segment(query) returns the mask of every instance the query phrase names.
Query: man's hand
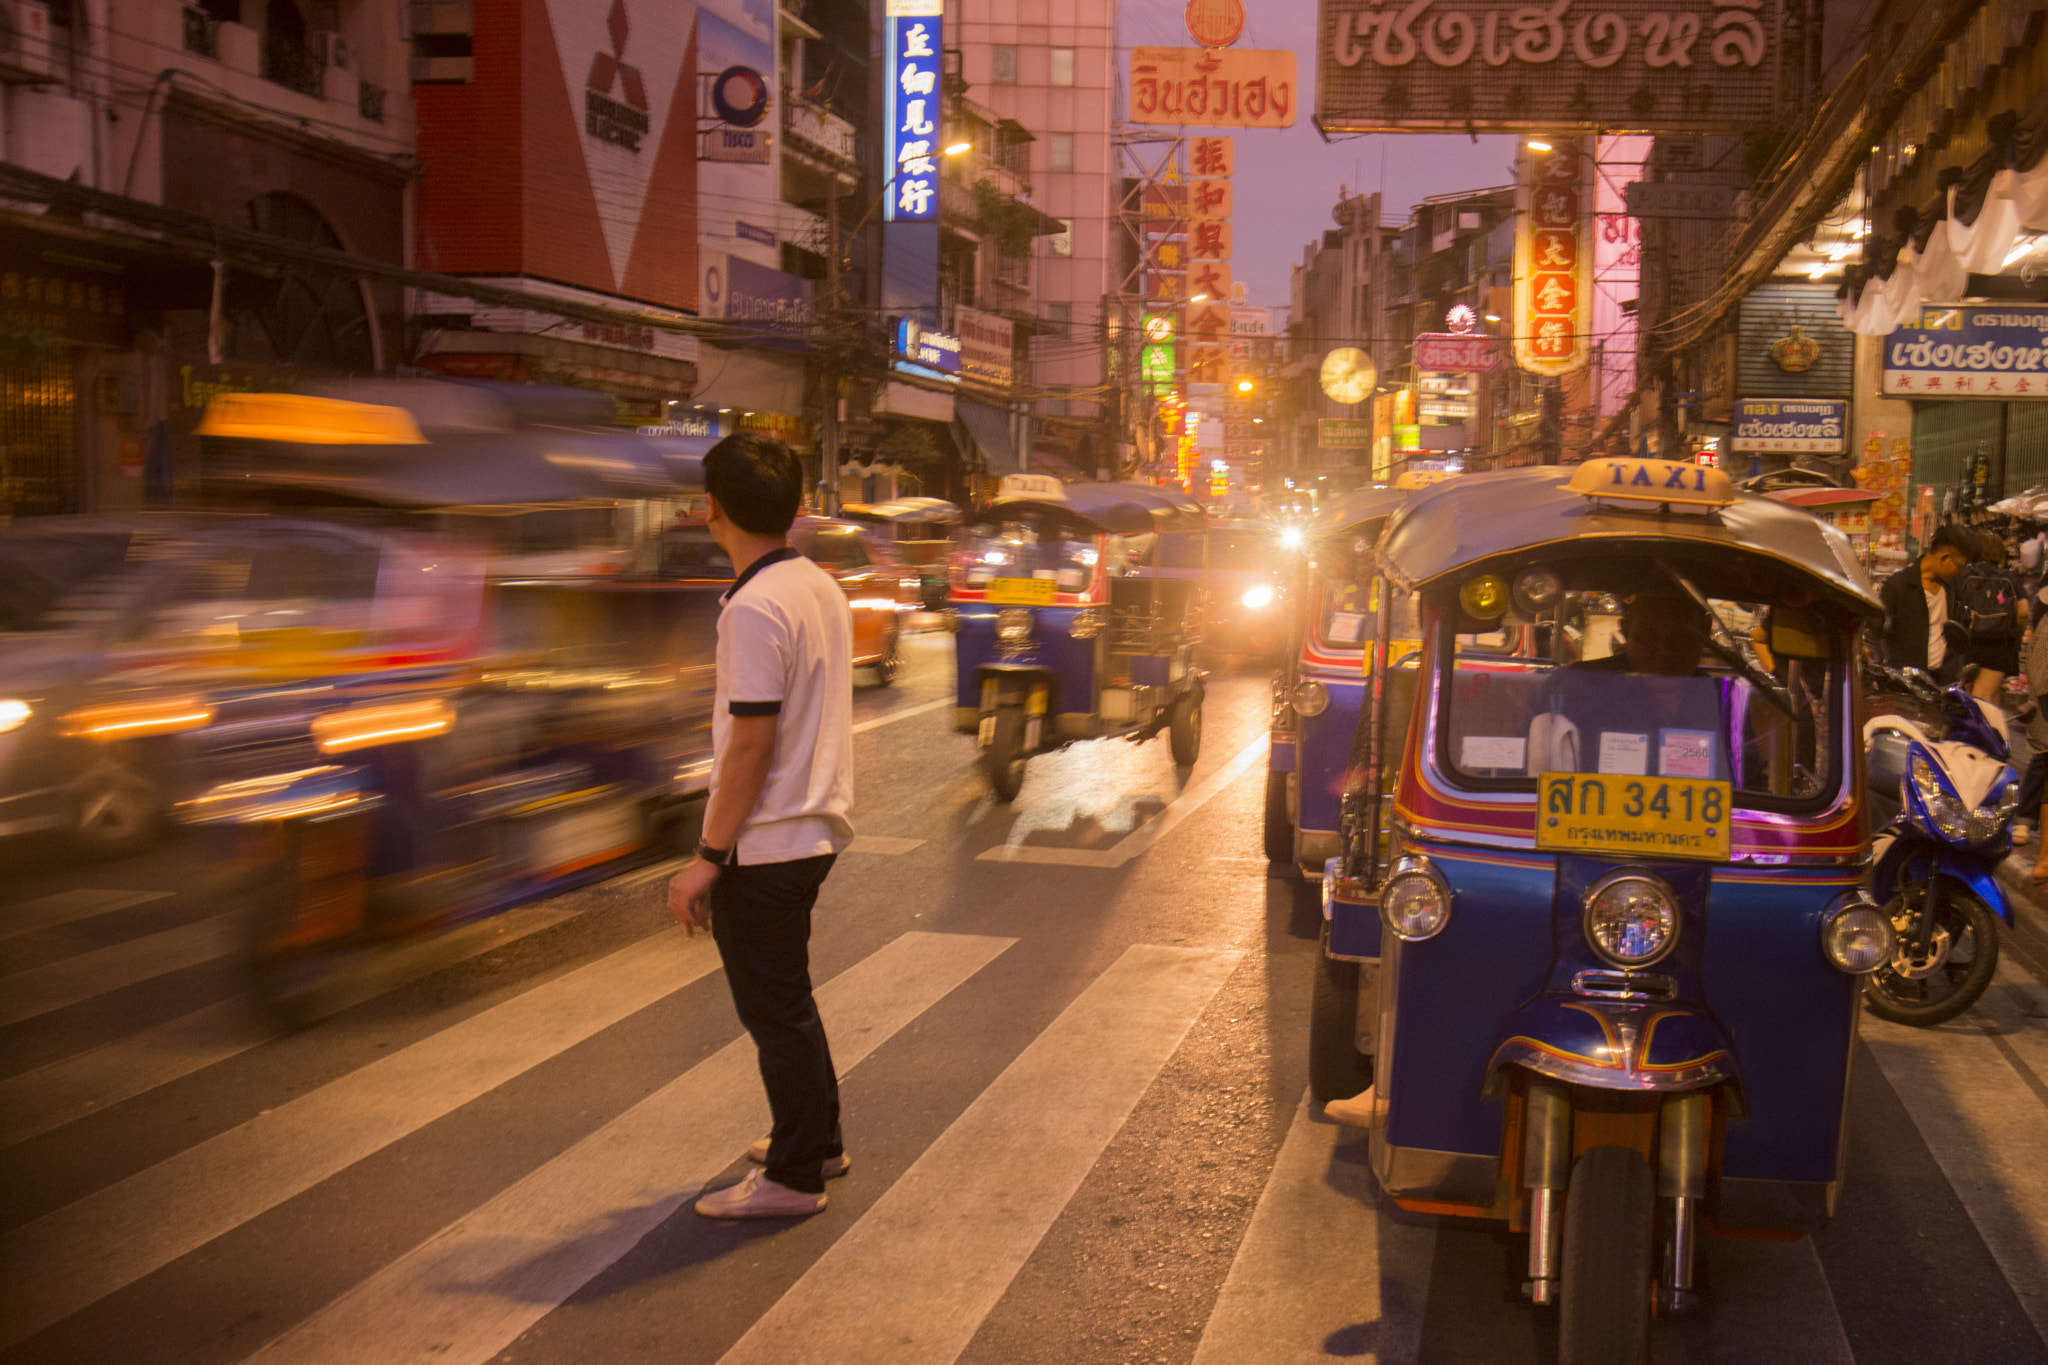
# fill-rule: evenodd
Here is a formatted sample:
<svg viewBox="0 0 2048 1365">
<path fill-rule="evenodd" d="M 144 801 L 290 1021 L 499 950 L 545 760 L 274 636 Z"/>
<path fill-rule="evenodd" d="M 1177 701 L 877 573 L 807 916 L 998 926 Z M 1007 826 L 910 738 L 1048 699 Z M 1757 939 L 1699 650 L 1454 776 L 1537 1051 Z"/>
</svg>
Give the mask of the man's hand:
<svg viewBox="0 0 2048 1365">
<path fill-rule="evenodd" d="M 720 871 L 718 865 L 696 858 L 669 881 L 668 906 L 672 914 L 692 937 L 699 930 L 708 930 L 710 926 L 709 892 Z"/>
</svg>

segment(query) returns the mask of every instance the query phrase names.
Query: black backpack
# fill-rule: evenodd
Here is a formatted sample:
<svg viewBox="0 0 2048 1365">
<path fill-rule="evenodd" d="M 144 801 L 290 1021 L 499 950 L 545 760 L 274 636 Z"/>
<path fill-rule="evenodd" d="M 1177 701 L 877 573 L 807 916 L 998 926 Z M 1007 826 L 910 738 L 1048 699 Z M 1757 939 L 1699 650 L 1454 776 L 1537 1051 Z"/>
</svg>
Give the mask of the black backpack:
<svg viewBox="0 0 2048 1365">
<path fill-rule="evenodd" d="M 2001 570 L 1987 563 L 1968 567 L 1955 583 L 1954 597 L 1961 620 L 1957 623 L 1964 627 L 1972 640 L 2004 640 L 2016 637 L 2019 633 L 2014 610 L 2020 594 L 2011 578 Z"/>
</svg>

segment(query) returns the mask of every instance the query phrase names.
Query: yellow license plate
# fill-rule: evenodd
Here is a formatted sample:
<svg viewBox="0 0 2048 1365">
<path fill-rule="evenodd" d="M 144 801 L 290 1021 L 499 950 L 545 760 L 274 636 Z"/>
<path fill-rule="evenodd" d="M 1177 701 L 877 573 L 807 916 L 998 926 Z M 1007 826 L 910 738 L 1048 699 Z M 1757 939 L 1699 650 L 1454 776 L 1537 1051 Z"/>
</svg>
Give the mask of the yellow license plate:
<svg viewBox="0 0 2048 1365">
<path fill-rule="evenodd" d="M 1732 786 L 1727 781 L 1604 774 L 1545 773 L 1540 777 L 1536 843 L 1538 849 L 1663 858 L 1729 859 Z"/>
<path fill-rule="evenodd" d="M 991 580 L 987 587 L 986 601 L 997 604 L 1034 605 L 1050 605 L 1055 601 L 1056 581 L 1052 579 L 998 577 Z"/>
</svg>

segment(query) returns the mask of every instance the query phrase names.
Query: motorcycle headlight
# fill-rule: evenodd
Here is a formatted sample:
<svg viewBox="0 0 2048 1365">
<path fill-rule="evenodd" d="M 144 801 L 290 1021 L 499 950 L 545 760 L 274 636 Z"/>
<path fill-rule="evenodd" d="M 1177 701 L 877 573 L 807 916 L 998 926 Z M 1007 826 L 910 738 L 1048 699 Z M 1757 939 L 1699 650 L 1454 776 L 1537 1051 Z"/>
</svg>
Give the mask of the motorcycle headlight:
<svg viewBox="0 0 2048 1365">
<path fill-rule="evenodd" d="M 1327 688 L 1319 682 L 1312 680 L 1304 680 L 1293 689 L 1292 700 L 1295 711 L 1302 716 L 1312 717 L 1321 714 L 1329 706 L 1329 696 Z"/>
<path fill-rule="evenodd" d="M 1027 643 L 1033 635 L 1033 614 L 1026 608 L 1006 608 L 998 613 L 996 620 L 996 631 L 999 642 L 1013 645 Z"/>
<path fill-rule="evenodd" d="M 1583 898 L 1583 933 L 1593 950 L 1613 965 L 1628 968 L 1650 965 L 1669 953 L 1678 940 L 1681 919 L 1678 899 L 1667 883 L 1652 874 L 1622 871 L 1605 876 L 1589 887 Z"/>
<path fill-rule="evenodd" d="M 25 723 L 32 713 L 32 708 L 26 703 L 17 699 L 0 700 L 0 735 L 18 728 Z"/>
<path fill-rule="evenodd" d="M 1404 941 L 1419 942 L 1438 935 L 1447 924 L 1452 904 L 1451 891 L 1427 859 L 1410 856 L 1396 861 L 1382 890 L 1381 907 L 1383 921 L 1391 931 Z"/>
<path fill-rule="evenodd" d="M 1085 608 L 1075 614 L 1070 625 L 1069 632 L 1072 638 L 1082 640 L 1092 639 L 1101 633 L 1106 623 L 1105 615 L 1098 608 Z"/>
<path fill-rule="evenodd" d="M 1824 955 L 1833 966 L 1847 974 L 1864 975 L 1875 970 L 1893 957 L 1897 944 L 1895 926 L 1877 907 L 1864 899 L 1849 900 L 1825 919 L 1822 928 L 1822 948 Z"/>
<path fill-rule="evenodd" d="M 1271 604 L 1274 598 L 1274 592 L 1270 586 L 1260 585 L 1249 589 L 1242 594 L 1241 601 L 1243 606 L 1253 610 L 1262 610 Z"/>
<path fill-rule="evenodd" d="M 1947 789 L 1924 758 L 1915 753 L 1909 764 L 1909 778 L 1941 835 L 1954 841 L 1972 841 L 1970 813 L 1960 800 Z"/>
</svg>

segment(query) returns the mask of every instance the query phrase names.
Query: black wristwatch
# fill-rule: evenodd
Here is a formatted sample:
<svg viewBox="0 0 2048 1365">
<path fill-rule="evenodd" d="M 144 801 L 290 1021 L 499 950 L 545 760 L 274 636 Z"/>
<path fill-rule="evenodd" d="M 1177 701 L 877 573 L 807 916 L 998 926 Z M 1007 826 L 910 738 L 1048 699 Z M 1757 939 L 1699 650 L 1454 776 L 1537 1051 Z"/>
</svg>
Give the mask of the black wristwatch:
<svg viewBox="0 0 2048 1365">
<path fill-rule="evenodd" d="M 732 848 L 718 849 L 700 840 L 696 850 L 696 856 L 703 861 L 721 867 L 729 865 L 734 852 Z"/>
</svg>

